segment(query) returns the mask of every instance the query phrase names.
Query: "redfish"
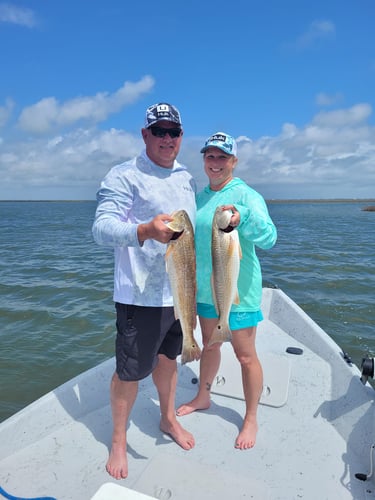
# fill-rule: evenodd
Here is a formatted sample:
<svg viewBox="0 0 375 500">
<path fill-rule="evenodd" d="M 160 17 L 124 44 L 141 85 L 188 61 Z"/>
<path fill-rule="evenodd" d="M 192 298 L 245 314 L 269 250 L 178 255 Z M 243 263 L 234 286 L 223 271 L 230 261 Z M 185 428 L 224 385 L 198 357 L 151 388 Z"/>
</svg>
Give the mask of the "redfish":
<svg viewBox="0 0 375 500">
<path fill-rule="evenodd" d="M 239 297 L 237 285 L 240 267 L 240 260 L 242 256 L 238 233 L 236 229 L 228 231 L 230 220 L 233 213 L 229 210 L 224 210 L 220 206 L 217 207 L 213 218 L 212 227 L 212 240 L 211 244 L 212 262 L 212 269 L 211 284 L 213 297 L 216 310 L 219 317 L 209 342 L 209 346 L 216 342 L 220 342 L 231 341 L 232 335 L 229 325 L 229 316 L 232 304 L 239 304 Z"/>
<path fill-rule="evenodd" d="M 185 210 L 179 210 L 171 214 L 173 220 L 166 225 L 175 232 L 175 237 L 171 239 L 167 246 L 166 257 L 166 267 L 170 282 L 173 296 L 174 307 L 176 319 L 179 319 L 183 334 L 183 342 L 181 358 L 181 364 L 195 360 L 199 360 L 201 355 L 201 350 L 197 342 L 194 337 L 194 332 L 197 323 L 196 302 L 196 260 L 194 240 L 194 230 L 188 214 Z"/>
</svg>

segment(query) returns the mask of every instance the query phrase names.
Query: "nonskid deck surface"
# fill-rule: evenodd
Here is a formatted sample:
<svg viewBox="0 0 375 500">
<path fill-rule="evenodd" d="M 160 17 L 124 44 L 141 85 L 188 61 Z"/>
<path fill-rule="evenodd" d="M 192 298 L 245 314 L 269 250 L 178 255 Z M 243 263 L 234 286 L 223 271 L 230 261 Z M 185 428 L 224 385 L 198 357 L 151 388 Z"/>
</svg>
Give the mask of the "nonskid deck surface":
<svg viewBox="0 0 375 500">
<path fill-rule="evenodd" d="M 267 317 L 259 327 L 257 344 L 265 375 L 265 386 L 258 415 L 259 427 L 256 446 L 252 450 L 240 451 L 233 447 L 244 415 L 244 402 L 241 396 L 240 371 L 229 343 L 223 346 L 223 359 L 209 410 L 181 417 L 181 423 L 195 436 L 196 447 L 188 452 L 183 450 L 159 430 L 159 410 L 157 394 L 150 378 L 142 381 L 128 429 L 129 478 L 116 482 L 106 473 L 105 468 L 111 437 L 111 422 L 108 387 L 114 366 L 113 359 L 34 404 L 28 413 L 22 412 L 0 426 L 0 441 L 4 456 L 0 461 L 0 485 L 11 494 L 21 497 L 52 496 L 59 500 L 90 500 L 105 483 L 115 483 L 155 498 L 176 500 L 245 498 L 278 500 L 305 499 L 374 499 L 372 482 L 362 483 L 353 476 L 358 472 L 369 473 L 369 448 L 374 432 L 372 400 L 344 397 L 354 383 L 349 377 L 336 388 L 332 388 L 334 366 L 301 342 L 291 337 Z M 191 400 L 197 390 L 198 362 L 179 366 L 179 380 L 176 405 Z M 286 354 L 286 347 L 302 347 L 303 355 Z M 352 452 L 361 441 L 360 453 Z M 21 441 L 24 447 L 11 453 Z"/>
</svg>

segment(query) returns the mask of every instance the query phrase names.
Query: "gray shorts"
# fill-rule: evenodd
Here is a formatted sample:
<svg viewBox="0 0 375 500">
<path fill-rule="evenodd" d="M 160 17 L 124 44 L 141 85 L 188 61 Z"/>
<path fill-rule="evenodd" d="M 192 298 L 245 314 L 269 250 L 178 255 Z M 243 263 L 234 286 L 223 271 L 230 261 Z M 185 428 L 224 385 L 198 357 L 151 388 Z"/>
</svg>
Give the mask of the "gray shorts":
<svg viewBox="0 0 375 500">
<path fill-rule="evenodd" d="M 117 329 L 116 344 L 116 371 L 120 380 L 129 381 L 136 381 L 147 377 L 156 367 L 158 360 L 158 354 L 163 354 L 170 359 L 176 359 L 182 349 L 182 333 L 180 322 L 174 318 L 174 307 L 148 307 L 116 303 L 117 320 L 116 325 Z"/>
</svg>

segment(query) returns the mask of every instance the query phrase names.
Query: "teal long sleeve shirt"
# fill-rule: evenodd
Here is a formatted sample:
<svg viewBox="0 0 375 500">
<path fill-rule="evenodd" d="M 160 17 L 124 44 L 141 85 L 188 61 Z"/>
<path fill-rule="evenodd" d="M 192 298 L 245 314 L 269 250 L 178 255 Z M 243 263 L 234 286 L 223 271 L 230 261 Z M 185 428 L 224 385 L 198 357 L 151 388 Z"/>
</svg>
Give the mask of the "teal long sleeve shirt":
<svg viewBox="0 0 375 500">
<path fill-rule="evenodd" d="M 213 217 L 216 207 L 224 205 L 234 205 L 240 214 L 240 223 L 237 228 L 242 251 L 238 284 L 238 289 L 240 301 L 239 305 L 232 305 L 232 312 L 254 312 L 260 309 L 262 290 L 262 280 L 261 267 L 256 253 L 255 246 L 264 249 L 270 249 L 276 243 L 277 235 L 277 230 L 270 216 L 265 202 L 262 196 L 239 178 L 234 178 L 219 191 L 213 191 L 208 186 L 197 195 L 197 208 L 195 237 L 197 264 L 197 302 L 214 305 L 211 289 L 212 260 L 211 253 L 211 237 Z"/>
</svg>

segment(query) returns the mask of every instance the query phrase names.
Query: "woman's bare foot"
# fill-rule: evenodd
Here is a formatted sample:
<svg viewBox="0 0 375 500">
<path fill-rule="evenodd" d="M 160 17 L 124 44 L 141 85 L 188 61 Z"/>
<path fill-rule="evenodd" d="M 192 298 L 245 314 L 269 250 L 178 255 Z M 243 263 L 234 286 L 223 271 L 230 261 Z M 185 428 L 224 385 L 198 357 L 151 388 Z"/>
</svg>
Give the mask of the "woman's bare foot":
<svg viewBox="0 0 375 500">
<path fill-rule="evenodd" d="M 195 444 L 195 441 L 193 435 L 182 427 L 177 420 L 173 422 L 161 421 L 160 424 L 160 430 L 164 433 L 168 435 L 180 446 L 185 450 L 189 450 L 193 448 Z"/>
<path fill-rule="evenodd" d="M 109 474 L 113 477 L 118 480 L 126 478 L 128 475 L 128 465 L 126 451 L 126 443 L 121 444 L 113 443 L 108 460 L 106 465 L 106 469 Z"/>
<path fill-rule="evenodd" d="M 258 427 L 256 420 L 253 421 L 245 420 L 242 428 L 235 442 L 235 448 L 242 450 L 253 448 L 255 444 Z"/>
<path fill-rule="evenodd" d="M 176 411 L 176 415 L 179 416 L 184 416 L 198 410 L 205 410 L 209 408 L 210 406 L 210 399 L 201 399 L 198 396 L 188 403 L 181 405 Z"/>
</svg>

